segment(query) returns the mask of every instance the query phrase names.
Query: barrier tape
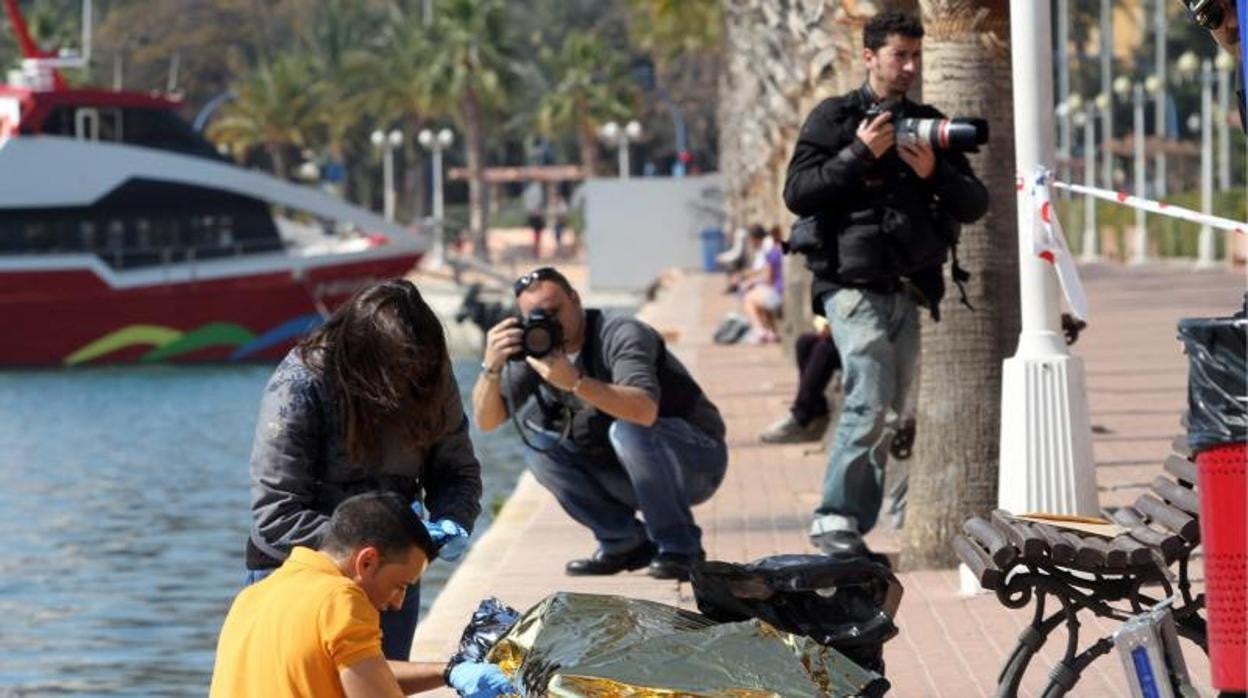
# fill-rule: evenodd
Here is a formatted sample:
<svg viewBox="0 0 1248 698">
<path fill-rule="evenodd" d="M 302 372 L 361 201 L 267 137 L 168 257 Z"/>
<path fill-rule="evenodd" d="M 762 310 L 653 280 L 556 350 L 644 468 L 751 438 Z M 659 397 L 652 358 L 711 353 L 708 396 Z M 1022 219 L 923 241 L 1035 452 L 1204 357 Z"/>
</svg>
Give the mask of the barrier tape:
<svg viewBox="0 0 1248 698">
<path fill-rule="evenodd" d="M 1146 199 L 1119 191 L 1111 191 L 1067 182 L 1053 181 L 1054 187 L 1118 203 L 1130 207 L 1144 210 L 1149 212 L 1184 220 L 1243 235 L 1248 235 L 1248 223 L 1194 211 L 1163 202 Z"/>
<path fill-rule="evenodd" d="M 1032 236 L 1034 254 L 1049 264 L 1054 270 L 1061 290 L 1071 311 L 1081 320 L 1088 320 L 1088 302 L 1079 277 L 1076 265 L 1068 247 L 1060 221 L 1054 212 L 1051 200 L 1050 187 L 1055 185 L 1051 170 L 1038 165 L 1032 178 L 1032 202 L 1035 207 Z M 1021 175 L 1016 183 L 1020 192 L 1026 185 Z"/>
</svg>

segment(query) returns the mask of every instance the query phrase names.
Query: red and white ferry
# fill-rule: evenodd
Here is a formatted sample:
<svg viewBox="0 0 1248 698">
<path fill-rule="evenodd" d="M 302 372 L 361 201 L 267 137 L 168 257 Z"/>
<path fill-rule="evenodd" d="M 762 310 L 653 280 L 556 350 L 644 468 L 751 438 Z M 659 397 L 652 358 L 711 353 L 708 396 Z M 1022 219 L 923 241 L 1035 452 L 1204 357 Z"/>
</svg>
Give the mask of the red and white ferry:
<svg viewBox="0 0 1248 698">
<path fill-rule="evenodd" d="M 0 366 L 78 365 L 102 363 L 273 360 L 360 287 L 379 279 L 403 275 L 418 262 L 429 241 L 423 232 L 412 232 L 322 192 L 235 166 L 177 114 L 178 100 L 143 93 L 67 87 L 57 70 L 67 62 L 35 48 L 15 0 L 2 0 L 26 60 L 0 89 L 0 350 Z M 299 213 L 303 223 L 275 213 L 275 209 Z"/>
</svg>

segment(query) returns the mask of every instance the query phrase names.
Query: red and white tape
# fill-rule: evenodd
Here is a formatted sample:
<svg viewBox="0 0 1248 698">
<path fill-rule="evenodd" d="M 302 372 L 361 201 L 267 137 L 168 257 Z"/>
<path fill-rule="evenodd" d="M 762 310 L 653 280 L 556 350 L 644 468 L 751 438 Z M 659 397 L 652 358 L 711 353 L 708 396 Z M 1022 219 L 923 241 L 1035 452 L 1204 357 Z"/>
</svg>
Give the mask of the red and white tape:
<svg viewBox="0 0 1248 698">
<path fill-rule="evenodd" d="M 1111 201 L 1130 207 L 1144 210 L 1149 212 L 1184 220 L 1243 235 L 1248 235 L 1248 223 L 1194 211 L 1162 202 L 1142 198 L 1119 191 L 1112 191 L 1067 182 L 1053 181 L 1052 186 L 1073 192 Z"/>
</svg>

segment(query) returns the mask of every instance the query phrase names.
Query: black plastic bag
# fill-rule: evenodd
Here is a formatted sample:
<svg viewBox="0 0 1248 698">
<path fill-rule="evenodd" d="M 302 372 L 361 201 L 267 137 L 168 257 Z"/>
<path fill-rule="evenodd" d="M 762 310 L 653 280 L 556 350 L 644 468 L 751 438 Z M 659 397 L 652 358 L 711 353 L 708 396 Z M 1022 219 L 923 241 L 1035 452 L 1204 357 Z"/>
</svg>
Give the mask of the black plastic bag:
<svg viewBox="0 0 1248 698">
<path fill-rule="evenodd" d="M 448 666 L 454 666 L 463 662 L 477 663 L 486 661 L 486 656 L 490 650 L 515 624 L 521 616 L 519 612 L 494 597 L 482 600 L 462 634 L 458 651 L 448 662 Z"/>
<path fill-rule="evenodd" d="M 1215 446 L 1248 441 L 1248 342 L 1245 337 L 1248 326 L 1248 294 L 1245 294 L 1245 308 L 1234 316 L 1223 318 L 1186 318 L 1178 323 L 1178 336 L 1184 343 L 1189 359 L 1188 397 L 1189 409 L 1188 440 L 1194 454 Z"/>
<path fill-rule="evenodd" d="M 692 584 L 699 612 L 721 623 L 757 618 L 785 631 L 806 636 L 821 644 L 832 647 L 863 668 L 883 674 L 883 644 L 898 633 L 893 619 L 902 594 L 902 586 L 884 561 L 866 556 L 779 555 L 760 559 L 746 565 L 715 561 L 702 563 L 693 569 Z"/>
</svg>

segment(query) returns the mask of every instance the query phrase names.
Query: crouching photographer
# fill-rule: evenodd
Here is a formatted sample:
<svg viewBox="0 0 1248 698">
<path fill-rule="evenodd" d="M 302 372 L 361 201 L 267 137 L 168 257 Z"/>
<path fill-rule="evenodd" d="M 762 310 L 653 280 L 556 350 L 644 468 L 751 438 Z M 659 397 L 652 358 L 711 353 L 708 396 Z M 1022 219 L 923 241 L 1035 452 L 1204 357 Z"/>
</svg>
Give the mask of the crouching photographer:
<svg viewBox="0 0 1248 698">
<path fill-rule="evenodd" d="M 521 318 L 506 318 L 487 332 L 483 370 L 472 392 L 477 427 L 489 432 L 511 419 L 528 447 L 526 460 L 538 481 L 550 491 L 572 518 L 592 531 L 599 548 L 590 558 L 569 561 L 565 569 L 569 575 L 608 575 L 644 567 L 652 578 L 686 580 L 694 563 L 703 557 L 700 532 L 689 507 L 710 499 L 724 478 L 727 462 L 724 423 L 718 411 L 654 329 L 631 316 L 604 316 L 599 310 L 582 308 L 580 296 L 561 272 L 546 266 L 517 279 L 514 289 Z"/>
<path fill-rule="evenodd" d="M 1244 49 L 1241 38 L 1243 35 L 1242 26 L 1235 0 L 1179 0 L 1191 22 L 1208 31 L 1218 45 L 1236 59 L 1238 68 L 1235 84 L 1241 129 L 1248 131 L 1248 100 L 1246 96 L 1244 76 Z"/>
<path fill-rule="evenodd" d="M 805 121 L 787 173 L 784 194 L 788 208 L 802 218 L 795 224 L 788 243 L 792 251 L 803 253 L 814 276 L 812 301 L 816 312 L 827 317 L 842 361 L 845 396 L 824 482 L 822 498 L 810 530 L 812 544 L 827 553 L 858 552 L 864 549 L 861 536 L 874 526 L 882 500 L 882 478 L 890 441 L 885 432 L 889 410 L 901 415 L 919 354 L 918 306 L 926 307 L 936 320 L 944 288 L 942 267 L 957 239 L 960 224 L 973 222 L 986 214 L 989 196 L 961 152 L 987 140 L 986 124 L 968 120 L 948 120 L 934 107 L 909 101 L 906 96 L 918 75 L 923 29 L 918 20 L 899 12 L 882 12 L 865 24 L 863 57 L 868 76 L 862 88 L 820 103 Z M 955 262 L 953 279 L 961 284 L 968 277 Z"/>
</svg>

